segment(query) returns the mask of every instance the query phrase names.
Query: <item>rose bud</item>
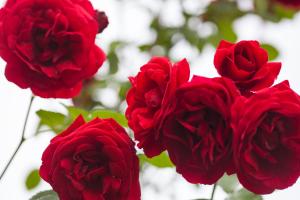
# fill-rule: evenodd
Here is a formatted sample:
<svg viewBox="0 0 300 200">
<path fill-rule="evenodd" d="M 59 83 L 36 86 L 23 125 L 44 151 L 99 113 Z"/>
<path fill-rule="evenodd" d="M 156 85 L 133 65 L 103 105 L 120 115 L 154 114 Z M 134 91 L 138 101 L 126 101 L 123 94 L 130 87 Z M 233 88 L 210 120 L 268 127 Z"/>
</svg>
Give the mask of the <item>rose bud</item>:
<svg viewBox="0 0 300 200">
<path fill-rule="evenodd" d="M 164 119 L 162 131 L 164 136 L 163 139 L 171 160 L 176 166 L 176 171 L 181 174 L 188 181 L 192 183 L 213 184 L 226 172 L 230 174 L 234 172 L 232 157 L 232 151 L 231 147 L 233 137 L 232 130 L 230 126 L 230 108 L 236 98 L 239 94 L 238 90 L 234 84 L 230 79 L 222 78 L 208 78 L 195 76 L 190 82 L 184 84 L 178 89 L 171 100 L 169 108 Z"/>
<path fill-rule="evenodd" d="M 218 72 L 221 76 L 229 78 L 233 80 L 242 93 L 247 93 L 252 91 L 256 91 L 270 86 L 273 84 L 279 73 L 281 68 L 281 63 L 275 62 L 268 62 L 268 55 L 266 51 L 261 47 L 257 41 L 241 41 L 235 44 L 225 41 L 221 41 L 216 51 L 214 58 L 214 65 Z"/>
<path fill-rule="evenodd" d="M 160 130 L 161 117 L 171 96 L 172 96 L 176 88 L 183 83 L 188 81 L 189 77 L 189 65 L 185 59 L 173 65 L 171 63 L 167 58 L 161 58 L 157 57 L 151 59 L 148 63 L 141 67 L 140 72 L 135 77 L 131 77 L 130 80 L 132 87 L 129 91 L 126 98 L 128 105 L 126 112 L 126 116 L 128 120 L 129 127 L 134 131 L 134 136 L 138 142 L 138 148 L 143 148 L 144 152 L 149 158 L 160 154 L 165 148 L 162 142 Z"/>
<path fill-rule="evenodd" d="M 101 119 L 97 118 L 90 122 L 86 123 L 80 115 L 67 130 L 53 138 L 43 154 L 42 159 L 42 165 L 40 169 L 40 176 L 52 186 L 54 191 L 58 193 L 60 200 L 140 200 L 139 169 L 139 165 L 135 150 L 133 143 L 123 128 L 112 119 Z"/>
<path fill-rule="evenodd" d="M 7 79 L 22 88 L 30 88 L 35 95 L 45 98 L 71 98 L 77 95 L 80 91 L 83 80 L 91 78 L 97 71 L 105 60 L 105 55 L 101 49 L 95 45 L 95 38 L 98 31 L 102 31 L 107 25 L 106 16 L 102 13 L 101 17 L 93 8 L 91 3 L 87 0 L 53 0 L 49 1 L 41 0 L 8 0 L 0 12 L 0 55 L 6 62 L 5 75 Z M 106 24 L 97 23 L 102 22 Z"/>
<path fill-rule="evenodd" d="M 298 178 L 300 173 L 300 98 L 295 92 L 291 90 L 287 82 L 283 82 L 273 87 L 262 90 L 253 95 L 250 98 L 240 97 L 232 107 L 232 126 L 234 133 L 233 151 L 234 155 L 234 159 L 237 171 L 237 175 L 240 182 L 245 188 L 257 194 L 267 194 L 271 193 L 276 189 L 284 189 L 294 184 Z"/>
</svg>

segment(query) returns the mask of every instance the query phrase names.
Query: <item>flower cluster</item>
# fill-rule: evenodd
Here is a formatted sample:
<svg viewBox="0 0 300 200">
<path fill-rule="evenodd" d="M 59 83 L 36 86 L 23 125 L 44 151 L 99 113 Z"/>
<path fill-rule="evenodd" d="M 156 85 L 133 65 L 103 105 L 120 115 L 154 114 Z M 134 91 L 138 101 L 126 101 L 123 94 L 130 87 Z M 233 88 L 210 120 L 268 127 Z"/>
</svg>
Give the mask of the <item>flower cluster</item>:
<svg viewBox="0 0 300 200">
<path fill-rule="evenodd" d="M 268 53 L 255 41 L 243 41 L 233 44 L 222 40 L 216 51 L 214 61 L 215 67 L 222 77 L 208 78 L 194 75 L 189 81 L 189 64 L 184 60 L 173 65 L 165 58 L 154 58 L 142 67 L 136 77 L 131 77 L 132 88 L 128 92 L 127 99 L 128 107 L 126 113 L 130 126 L 138 143 L 138 147 L 143 149 L 146 155 L 150 157 L 157 156 L 166 149 L 171 160 L 176 166 L 176 171 L 191 183 L 214 184 L 222 177 L 224 173 L 231 174 L 236 173 L 241 184 L 249 190 L 258 194 L 265 194 L 270 193 L 277 189 L 284 189 L 295 183 L 300 173 L 300 97 L 289 86 L 287 81 L 271 87 L 280 71 L 281 63 L 273 62 L 268 62 Z"/>
<path fill-rule="evenodd" d="M 300 96 L 290 88 L 287 80 L 273 86 L 281 68 L 281 62 L 269 62 L 268 54 L 257 41 L 242 41 L 235 44 L 225 41 L 221 41 L 215 53 L 214 65 L 221 77 L 209 78 L 195 75 L 190 78 L 190 70 L 188 62 L 184 59 L 174 64 L 167 58 L 155 57 L 140 68 L 140 72 L 134 77 L 129 77 L 132 87 L 128 92 L 126 99 L 128 106 L 125 114 L 139 148 L 143 149 L 146 156 L 153 157 L 167 151 L 170 158 L 176 167 L 176 171 L 191 183 L 214 184 L 225 174 L 236 174 L 241 184 L 247 189 L 258 194 L 268 194 L 277 189 L 284 189 L 294 184 L 300 176 Z M 30 88 L 35 95 L 45 98 L 72 98 L 80 92 L 84 80 L 92 78 L 104 62 L 105 54 L 95 43 L 96 34 L 101 33 L 109 23 L 104 12 L 94 10 L 89 0 L 8 0 L 0 11 L 0 55 L 6 62 L 5 75 L 7 79 L 22 88 Z M 139 180 L 139 164 L 134 143 L 123 128 L 113 119 L 97 119 L 87 122 L 80 115 L 65 131 L 53 138 L 43 154 L 40 176 L 50 184 L 61 200 L 140 200 L 141 196 Z M 299 0 L 276 0 L 283 4 L 294 7 L 300 6 Z M 19 148 L 24 140 L 24 133 Z"/>
</svg>

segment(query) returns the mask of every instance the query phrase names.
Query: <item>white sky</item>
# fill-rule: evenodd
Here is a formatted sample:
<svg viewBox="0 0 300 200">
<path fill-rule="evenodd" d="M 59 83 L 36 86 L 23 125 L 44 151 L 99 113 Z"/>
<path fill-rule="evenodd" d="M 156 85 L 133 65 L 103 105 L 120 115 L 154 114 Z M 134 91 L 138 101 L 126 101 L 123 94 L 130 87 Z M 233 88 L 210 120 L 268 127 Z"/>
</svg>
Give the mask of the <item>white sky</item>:
<svg viewBox="0 0 300 200">
<path fill-rule="evenodd" d="M 281 55 L 277 60 L 283 62 L 283 66 L 278 81 L 288 79 L 293 89 L 300 93 L 299 65 L 300 45 L 300 14 L 293 20 L 286 20 L 278 24 L 264 23 L 258 17 L 252 16 L 245 17 L 236 23 L 235 27 L 240 39 L 256 39 L 265 42 L 270 42 L 280 49 Z M 18 143 L 27 107 L 30 97 L 30 90 L 22 90 L 13 84 L 8 82 L 3 75 L 5 63 L 1 60 L 0 63 L 0 95 L 1 99 L 0 110 L 0 132 L 1 136 L 0 145 L 0 170 L 2 170 Z M 129 40 L 137 41 L 141 43 L 151 39 L 152 33 L 147 29 L 150 18 L 148 14 L 133 3 L 123 5 L 114 0 L 91 0 L 96 8 L 107 11 L 110 21 L 110 27 L 97 39 L 97 43 L 105 49 L 110 40 L 117 38 L 125 38 Z M 43 183 L 36 189 L 30 192 L 27 192 L 24 185 L 26 174 L 30 169 L 39 167 L 41 154 L 53 135 L 45 133 L 36 138 L 28 140 L 22 147 L 16 158 L 3 179 L 0 183 L 0 200 L 19 200 L 28 199 L 38 191 L 50 188 L 48 184 Z M 197 189 L 183 180 L 180 176 L 176 177 L 176 183 L 170 187 L 168 183 L 172 180 L 173 169 L 168 169 L 159 171 L 154 169 L 144 175 L 150 179 L 158 180 L 158 185 L 164 188 L 164 193 L 158 197 L 152 190 L 142 190 L 143 193 L 142 200 L 169 200 L 169 194 L 173 193 L 175 195 L 171 200 L 185 200 L 202 197 L 208 197 L 212 188 L 205 186 Z M 195 54 L 186 48 L 186 44 L 180 44 L 174 54 L 176 58 L 181 59 L 185 57 L 189 60 L 193 60 L 192 64 L 192 73 L 200 75 L 215 76 L 216 73 L 213 67 L 213 58 L 214 50 L 211 48 L 206 48 L 204 52 L 200 55 Z M 26 134 L 28 136 L 32 135 L 37 122 L 37 118 L 34 111 L 41 109 L 52 110 L 61 110 L 60 104 L 61 100 L 45 99 L 38 98 L 34 103 L 33 109 L 31 113 Z M 124 77 L 128 75 L 134 75 L 137 71 L 139 66 L 146 62 L 147 57 L 133 49 L 128 49 L 128 53 L 125 54 L 126 58 L 120 73 Z M 265 196 L 265 200 L 299 200 L 300 194 L 300 181 L 294 187 Z M 176 7 L 169 5 L 166 18 L 176 11 Z M 224 200 L 223 192 L 219 189 L 215 200 Z M 157 5 L 152 1 L 151 8 L 156 9 Z M 143 3 L 147 4 L 151 1 L 142 0 Z M 192 10 L 194 5 L 190 3 L 190 7 Z M 70 103 L 67 99 L 63 103 Z M 4 0 L 0 0 L 1 4 Z M 122 15 L 121 19 L 118 15 Z"/>
</svg>

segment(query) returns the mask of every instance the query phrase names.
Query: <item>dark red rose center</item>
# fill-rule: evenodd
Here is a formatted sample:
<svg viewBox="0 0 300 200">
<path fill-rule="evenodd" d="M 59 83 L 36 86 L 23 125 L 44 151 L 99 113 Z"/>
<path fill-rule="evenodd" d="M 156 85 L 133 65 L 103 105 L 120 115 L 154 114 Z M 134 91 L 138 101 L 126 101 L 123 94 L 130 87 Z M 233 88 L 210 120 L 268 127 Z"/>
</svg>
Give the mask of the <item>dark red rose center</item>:
<svg viewBox="0 0 300 200">
<path fill-rule="evenodd" d="M 265 118 L 258 128 L 256 133 L 255 138 L 259 145 L 259 146 L 265 150 L 270 151 L 276 150 L 276 148 L 280 147 L 280 143 L 281 139 L 280 138 L 282 133 L 283 133 L 287 130 L 285 120 L 280 115 L 272 113 L 268 113 Z"/>
<path fill-rule="evenodd" d="M 282 154 L 282 149 L 285 148 L 282 144 L 282 134 L 288 132 L 288 127 L 289 125 L 285 122 L 287 121 L 284 117 L 279 114 L 273 113 L 267 113 L 261 123 L 257 129 L 253 139 L 252 145 L 249 145 L 248 148 L 253 150 L 253 152 L 249 161 L 254 168 L 256 168 L 254 163 L 264 163 L 264 165 L 277 164 L 281 163 L 279 159 L 283 159 Z"/>
<path fill-rule="evenodd" d="M 46 66 L 54 64 L 63 59 L 66 59 L 64 55 L 67 55 L 68 49 L 68 40 L 63 40 L 64 31 L 65 33 L 69 27 L 65 18 L 59 11 L 47 10 L 46 13 L 42 13 L 46 16 L 40 16 L 43 18 L 48 18 L 48 21 L 42 20 L 35 25 L 32 30 L 32 37 L 34 45 L 34 52 L 37 59 Z M 66 49 L 63 48 L 66 47 Z"/>
<path fill-rule="evenodd" d="M 22 60 L 27 63 L 37 71 L 41 71 L 39 67 L 43 67 L 54 66 L 62 61 L 70 59 L 68 55 L 73 55 L 80 51 L 82 42 L 82 36 L 76 33 L 72 32 L 67 19 L 61 12 L 60 10 L 46 9 L 39 9 L 36 11 L 33 9 L 29 11 L 28 10 L 22 11 L 27 13 L 28 16 L 24 19 L 21 30 L 18 36 L 17 43 L 17 49 Z"/>
<path fill-rule="evenodd" d="M 90 150 L 92 151 L 87 151 L 78 153 L 73 156 L 74 167 L 72 172 L 73 176 L 76 180 L 80 181 L 85 180 L 83 181 L 91 186 L 88 187 L 92 187 L 98 185 L 99 187 L 99 182 L 101 182 L 103 175 L 107 174 L 107 158 L 104 156 L 98 151 L 94 151 Z"/>
<path fill-rule="evenodd" d="M 162 100 L 163 97 L 161 96 L 163 95 L 159 89 L 157 88 L 153 88 L 155 89 L 152 89 L 146 93 L 145 94 L 145 101 L 148 107 L 155 109 L 156 108 L 158 109 L 160 107 Z"/>
<path fill-rule="evenodd" d="M 235 57 L 235 62 L 239 69 L 244 70 L 248 72 L 252 72 L 257 70 L 257 64 L 252 51 L 248 48 L 244 48 L 240 47 L 241 48 L 237 48 L 237 52 L 238 51 Z"/>
<path fill-rule="evenodd" d="M 187 135 L 190 148 L 194 154 L 202 160 L 205 160 L 204 164 L 212 164 L 218 160 L 220 155 L 224 154 L 224 148 L 228 142 L 221 139 L 223 138 L 222 134 L 227 134 L 226 130 L 226 126 L 222 117 L 219 113 L 209 108 L 204 108 L 194 112 L 186 112 L 181 115 L 177 120 L 186 131 L 182 133 Z"/>
<path fill-rule="evenodd" d="M 74 156 L 75 166 L 73 172 L 76 180 L 80 182 L 84 182 L 86 187 L 93 189 L 99 190 L 101 187 L 102 194 L 107 194 L 115 192 L 113 191 L 118 191 L 121 185 L 121 179 L 111 174 L 109 167 L 109 161 L 107 157 L 98 150 L 91 150 L 90 151 L 86 151 L 78 153 Z"/>
</svg>

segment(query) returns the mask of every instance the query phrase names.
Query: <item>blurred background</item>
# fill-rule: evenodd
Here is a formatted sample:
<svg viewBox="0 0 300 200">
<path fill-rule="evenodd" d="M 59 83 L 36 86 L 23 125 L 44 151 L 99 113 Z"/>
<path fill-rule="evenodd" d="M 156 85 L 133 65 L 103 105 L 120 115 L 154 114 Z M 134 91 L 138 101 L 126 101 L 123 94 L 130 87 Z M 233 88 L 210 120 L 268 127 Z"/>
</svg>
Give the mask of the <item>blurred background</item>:
<svg viewBox="0 0 300 200">
<path fill-rule="evenodd" d="M 190 62 L 192 74 L 201 75 L 211 77 L 218 76 L 213 65 L 213 58 L 216 46 L 222 38 L 232 42 L 243 40 L 258 40 L 269 53 L 270 59 L 282 62 L 283 66 L 277 82 L 288 79 L 292 88 L 300 94 L 299 64 L 300 46 L 300 16 L 295 8 L 283 5 L 274 0 L 129 0 L 90 0 L 95 8 L 106 12 L 111 23 L 106 30 L 96 38 L 96 42 L 107 54 L 107 61 L 100 69 L 95 79 L 86 82 L 86 86 L 81 95 L 73 100 L 47 99 L 36 98 L 31 111 L 26 132 L 27 141 L 23 145 L 0 183 L 1 200 L 21 200 L 28 199 L 37 192 L 51 188 L 48 184 L 40 180 L 36 171 L 41 163 L 40 159 L 43 151 L 53 136 L 67 125 L 74 114 L 83 113 L 99 108 L 103 108 L 113 110 L 117 113 L 123 113 L 126 108 L 125 98 L 126 92 L 130 86 L 126 77 L 135 75 L 139 71 L 139 67 L 144 64 L 153 56 L 167 56 L 175 62 L 185 58 Z M 143 160 L 141 171 L 142 200 L 187 200 L 203 198 L 209 198 L 213 186 L 191 185 L 177 174 L 167 161 L 163 157 L 159 165 L 156 161 Z M 0 145 L 0 171 L 4 168 L 20 139 L 26 112 L 31 96 L 30 90 L 22 90 L 12 83 L 8 82 L 4 75 L 5 62 L 0 60 L 0 132 L 1 136 Z M 295 200 L 300 199 L 300 181 L 293 186 L 285 190 L 261 197 L 246 193 L 231 192 L 230 186 L 238 187 L 232 179 L 227 179 L 220 183 L 222 187 L 217 188 L 215 200 L 246 200 L 251 199 L 280 200 L 284 199 Z M 56 117 L 54 121 L 43 118 L 45 113 Z M 0 0 L 0 5 L 4 5 L 5 0 Z M 119 114 L 121 122 L 124 115 Z M 81 108 L 68 107 L 74 105 Z"/>
</svg>

